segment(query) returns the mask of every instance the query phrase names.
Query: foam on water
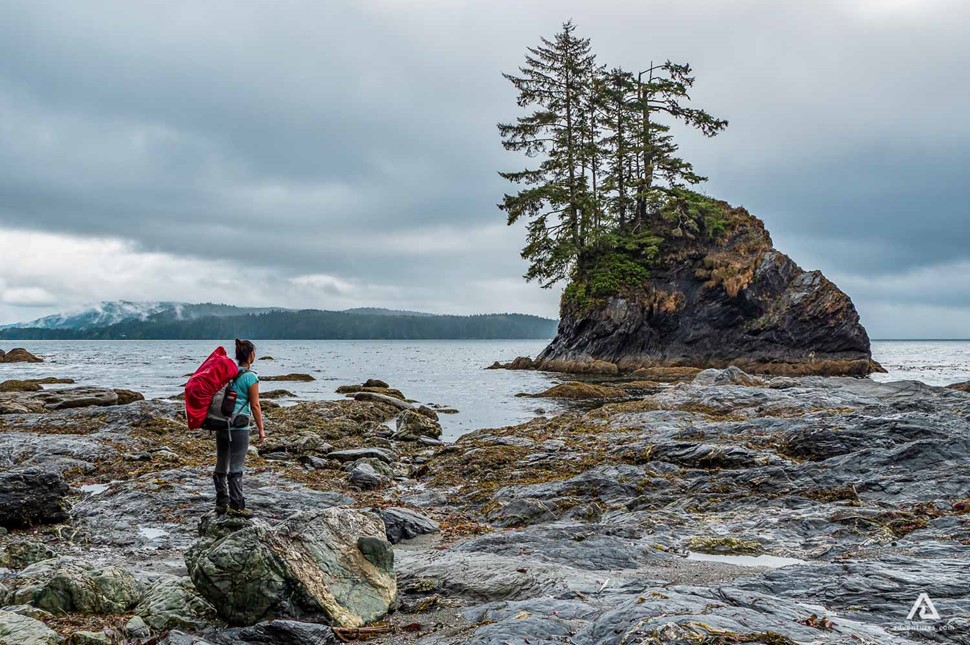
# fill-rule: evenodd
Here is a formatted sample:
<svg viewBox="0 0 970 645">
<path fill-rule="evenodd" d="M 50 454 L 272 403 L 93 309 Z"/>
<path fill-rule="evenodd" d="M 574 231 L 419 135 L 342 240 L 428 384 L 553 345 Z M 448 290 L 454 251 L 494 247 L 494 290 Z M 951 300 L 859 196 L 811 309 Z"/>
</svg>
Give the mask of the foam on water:
<svg viewBox="0 0 970 645">
<path fill-rule="evenodd" d="M 143 527 L 139 527 L 138 532 L 144 537 L 150 540 L 157 540 L 168 535 L 168 531 L 159 528 Z"/>
</svg>

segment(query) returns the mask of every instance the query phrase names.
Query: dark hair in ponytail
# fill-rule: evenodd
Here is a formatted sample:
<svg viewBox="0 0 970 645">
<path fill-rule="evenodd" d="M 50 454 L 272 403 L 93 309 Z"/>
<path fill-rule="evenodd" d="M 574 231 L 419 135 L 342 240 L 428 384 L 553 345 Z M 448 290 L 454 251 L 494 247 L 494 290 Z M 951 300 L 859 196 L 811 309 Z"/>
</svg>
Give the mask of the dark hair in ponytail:
<svg viewBox="0 0 970 645">
<path fill-rule="evenodd" d="M 240 363 L 248 362 L 250 357 L 255 351 L 255 346 L 251 341 L 245 340 L 235 339 L 235 354 L 237 362 Z"/>
</svg>

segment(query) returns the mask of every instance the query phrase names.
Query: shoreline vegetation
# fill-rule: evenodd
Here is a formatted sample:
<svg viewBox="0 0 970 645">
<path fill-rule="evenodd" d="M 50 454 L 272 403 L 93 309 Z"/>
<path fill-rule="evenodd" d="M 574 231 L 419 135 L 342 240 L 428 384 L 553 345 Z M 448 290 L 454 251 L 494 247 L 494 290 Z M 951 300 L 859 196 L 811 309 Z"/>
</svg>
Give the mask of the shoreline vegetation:
<svg viewBox="0 0 970 645">
<path fill-rule="evenodd" d="M 210 515 L 213 444 L 206 432 L 186 432 L 181 403 L 101 388 L 55 388 L 24 382 L 0 389 L 0 522 L 6 529 L 0 540 L 0 630 L 14 630 L 26 642 L 123 642 L 182 643 L 339 642 L 364 625 L 373 642 L 441 644 L 515 642 L 629 643 L 694 642 L 920 642 L 901 620 L 920 592 L 928 592 L 943 618 L 931 626 L 938 639 L 967 632 L 970 616 L 964 566 L 970 554 L 970 451 L 951 447 L 970 443 L 970 395 L 958 389 L 833 377 L 761 377 L 732 369 L 657 373 L 654 380 L 589 379 L 527 394 L 571 399 L 568 412 L 514 426 L 479 430 L 442 443 L 436 409 L 377 379 L 339 386 L 346 400 L 263 404 L 270 436 L 250 452 L 247 480 L 256 520 L 230 520 Z M 337 581 L 341 574 L 361 581 L 350 591 Z"/>
</svg>

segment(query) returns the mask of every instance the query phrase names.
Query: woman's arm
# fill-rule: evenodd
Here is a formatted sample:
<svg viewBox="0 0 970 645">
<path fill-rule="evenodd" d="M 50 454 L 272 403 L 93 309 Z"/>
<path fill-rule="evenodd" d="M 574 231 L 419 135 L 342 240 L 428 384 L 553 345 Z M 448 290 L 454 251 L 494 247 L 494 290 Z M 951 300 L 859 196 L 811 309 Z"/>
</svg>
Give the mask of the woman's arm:
<svg viewBox="0 0 970 645">
<path fill-rule="evenodd" d="M 259 384 L 258 381 L 249 386 L 249 399 L 250 405 L 256 425 L 258 429 L 258 439 L 261 443 L 265 438 L 265 433 L 259 398 Z"/>
</svg>

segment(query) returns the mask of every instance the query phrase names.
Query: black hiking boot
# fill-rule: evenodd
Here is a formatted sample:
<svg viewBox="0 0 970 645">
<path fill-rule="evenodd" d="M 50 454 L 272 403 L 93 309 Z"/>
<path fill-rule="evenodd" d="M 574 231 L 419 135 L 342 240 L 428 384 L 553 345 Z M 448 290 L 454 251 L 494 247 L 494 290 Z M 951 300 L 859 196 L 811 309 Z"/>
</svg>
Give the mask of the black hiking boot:
<svg viewBox="0 0 970 645">
<path fill-rule="evenodd" d="M 230 498 L 228 484 L 228 478 L 226 474 L 213 473 L 213 480 L 216 492 L 215 511 L 217 515 L 225 515 L 228 508 Z"/>
<path fill-rule="evenodd" d="M 242 472 L 237 473 L 229 473 L 228 478 L 229 504 L 228 514 L 234 517 L 251 518 L 254 512 L 245 508 L 245 501 L 242 488 Z"/>
</svg>

